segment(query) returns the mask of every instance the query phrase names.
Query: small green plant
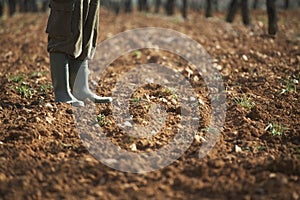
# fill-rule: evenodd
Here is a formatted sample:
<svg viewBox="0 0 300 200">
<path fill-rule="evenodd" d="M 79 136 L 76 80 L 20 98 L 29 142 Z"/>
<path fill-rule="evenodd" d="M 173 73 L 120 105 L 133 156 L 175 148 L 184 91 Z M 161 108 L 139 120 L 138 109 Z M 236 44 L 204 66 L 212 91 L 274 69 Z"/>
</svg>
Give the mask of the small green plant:
<svg viewBox="0 0 300 200">
<path fill-rule="evenodd" d="M 52 87 L 52 85 L 48 83 L 46 84 L 44 84 L 40 85 L 40 90 L 43 94 L 47 94 L 50 90 Z"/>
<path fill-rule="evenodd" d="M 16 86 L 16 90 L 22 97 L 27 98 L 32 98 L 32 97 L 35 92 L 35 90 L 27 85 L 19 85 L 21 86 Z"/>
<path fill-rule="evenodd" d="M 108 120 L 106 120 L 106 116 L 103 114 L 99 114 L 101 115 L 97 115 L 97 118 L 96 116 L 98 124 L 102 127 L 105 126 L 109 125 L 112 123 Z"/>
<path fill-rule="evenodd" d="M 280 94 L 283 94 L 289 92 L 293 92 L 297 93 L 297 84 L 300 82 L 295 78 L 291 77 L 287 77 L 289 78 L 283 82 L 284 87 L 285 88 L 281 90 Z"/>
<path fill-rule="evenodd" d="M 262 151 L 264 151 L 268 148 L 265 146 L 259 146 L 258 145 L 257 150 L 261 152 Z"/>
<path fill-rule="evenodd" d="M 16 74 L 18 75 L 14 75 L 9 78 L 9 80 L 16 83 L 20 83 L 24 81 L 26 77 L 24 74 Z"/>
<path fill-rule="evenodd" d="M 135 52 L 134 50 L 134 54 L 137 58 L 141 58 L 142 54 L 142 52 L 138 50 L 136 50 Z"/>
<path fill-rule="evenodd" d="M 234 99 L 234 102 L 239 105 L 250 110 L 255 106 L 255 103 L 252 99 L 252 98 L 245 94 L 244 94 L 240 97 L 238 97 Z"/>
<path fill-rule="evenodd" d="M 174 91 L 173 95 L 172 93 L 173 99 L 178 100 L 178 97 L 176 93 Z"/>
<path fill-rule="evenodd" d="M 142 97 L 136 97 L 132 99 L 132 102 L 136 104 L 140 103 L 143 99 Z"/>
<path fill-rule="evenodd" d="M 151 108 L 151 104 L 150 103 L 146 103 L 148 104 L 144 105 L 144 107 L 147 111 L 148 110 Z"/>
<path fill-rule="evenodd" d="M 47 73 L 43 71 L 36 71 L 32 73 L 30 77 L 41 77 L 45 75 Z"/>
<path fill-rule="evenodd" d="M 163 92 L 163 95 L 170 96 L 168 95 L 172 95 L 173 99 L 178 100 L 178 97 L 174 89 L 166 88 L 164 88 L 162 92 Z"/>
<path fill-rule="evenodd" d="M 272 136 L 283 136 L 284 132 L 284 127 L 280 124 L 274 123 L 270 123 L 266 128 L 265 130 L 267 130 L 265 131 L 269 130 Z"/>
</svg>

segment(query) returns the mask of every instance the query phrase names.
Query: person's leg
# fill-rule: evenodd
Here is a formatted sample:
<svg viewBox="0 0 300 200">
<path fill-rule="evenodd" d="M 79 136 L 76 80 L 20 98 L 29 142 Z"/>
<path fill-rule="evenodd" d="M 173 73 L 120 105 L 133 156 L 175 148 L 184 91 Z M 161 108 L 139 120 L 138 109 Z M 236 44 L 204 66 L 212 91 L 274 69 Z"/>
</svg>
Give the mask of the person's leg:
<svg viewBox="0 0 300 200">
<path fill-rule="evenodd" d="M 0 19 L 3 15 L 3 13 L 4 5 L 3 0 L 0 0 Z"/>
<path fill-rule="evenodd" d="M 69 83 L 69 69 L 68 58 L 66 54 L 60 53 L 50 53 L 50 61 L 51 75 L 54 92 L 56 102 L 64 102 L 73 104 L 75 106 L 84 106 L 84 103 L 75 98 L 71 93 Z"/>
<path fill-rule="evenodd" d="M 16 10 L 16 0 L 8 0 L 9 6 L 9 15 L 12 16 L 15 14 Z"/>
<path fill-rule="evenodd" d="M 97 40 L 98 34 L 97 29 L 98 31 L 99 17 L 99 0 L 91 0 L 87 1 L 83 1 L 82 12 L 83 13 L 82 18 L 83 20 L 79 23 L 82 23 L 82 28 L 83 32 L 82 39 L 82 52 L 80 56 L 69 56 L 70 87 L 71 85 L 73 95 L 80 100 L 90 99 L 96 103 L 107 103 L 112 101 L 112 97 L 101 97 L 95 94 L 90 90 L 88 78 L 89 74 L 88 63 L 88 59 L 92 59 L 95 51 Z"/>
<path fill-rule="evenodd" d="M 76 106 L 82 106 L 85 104 L 81 101 L 80 101 L 73 96 L 70 89 L 69 80 L 69 68 L 68 57 L 75 57 L 81 54 L 82 28 L 82 1 L 69 0 L 63 1 L 58 1 L 50 0 L 51 9 L 50 14 L 48 20 L 46 31 L 48 34 L 48 45 L 47 49 L 50 54 L 50 66 L 52 82 L 55 96 L 55 101 L 62 102 L 71 103 Z"/>
<path fill-rule="evenodd" d="M 70 84 L 72 91 L 72 93 L 77 99 L 82 100 L 89 99 L 94 102 L 97 103 L 108 103 L 112 101 L 112 97 L 101 97 L 92 92 L 89 87 L 89 83 L 88 76 L 89 76 L 88 61 L 87 59 L 83 60 L 84 61 L 77 59 L 69 58 L 69 64 L 70 80 Z"/>
</svg>

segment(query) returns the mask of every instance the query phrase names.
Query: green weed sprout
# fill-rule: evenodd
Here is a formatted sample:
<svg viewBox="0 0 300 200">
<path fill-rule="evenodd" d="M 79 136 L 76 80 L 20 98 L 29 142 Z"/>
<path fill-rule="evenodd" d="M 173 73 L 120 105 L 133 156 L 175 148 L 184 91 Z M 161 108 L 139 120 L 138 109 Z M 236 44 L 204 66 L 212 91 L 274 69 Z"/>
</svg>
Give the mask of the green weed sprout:
<svg viewBox="0 0 300 200">
<path fill-rule="evenodd" d="M 22 97 L 27 98 L 32 98 L 32 97 L 35 92 L 35 90 L 27 85 L 19 85 L 21 86 L 16 86 L 16 89 L 17 91 Z"/>
<path fill-rule="evenodd" d="M 250 110 L 255 106 L 255 102 L 253 101 L 251 97 L 250 97 L 245 94 L 244 94 L 240 97 L 238 97 L 234 99 L 234 102 L 239 105 Z"/>
<path fill-rule="evenodd" d="M 16 83 L 20 83 L 24 81 L 26 77 L 24 74 L 17 74 L 19 75 L 14 75 L 9 78 L 9 80 Z"/>
<path fill-rule="evenodd" d="M 98 124 L 102 127 L 105 126 L 109 125 L 112 123 L 108 120 L 106 120 L 106 116 L 103 114 L 99 114 L 101 115 L 97 115 L 97 118 L 96 116 Z"/>
<path fill-rule="evenodd" d="M 297 84 L 300 82 L 295 78 L 290 77 L 283 83 L 284 85 L 284 89 L 281 90 L 280 94 L 283 94 L 289 92 L 293 92 L 297 93 Z"/>
<path fill-rule="evenodd" d="M 267 130 L 265 131 L 269 130 L 272 136 L 283 136 L 284 132 L 284 127 L 280 124 L 274 123 L 270 123 L 266 128 L 265 130 Z"/>
</svg>

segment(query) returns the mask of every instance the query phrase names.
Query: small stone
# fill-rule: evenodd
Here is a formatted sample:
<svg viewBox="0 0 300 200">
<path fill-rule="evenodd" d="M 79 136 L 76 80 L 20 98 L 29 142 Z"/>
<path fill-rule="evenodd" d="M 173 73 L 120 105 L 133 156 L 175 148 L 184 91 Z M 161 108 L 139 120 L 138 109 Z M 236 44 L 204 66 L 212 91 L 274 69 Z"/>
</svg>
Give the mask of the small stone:
<svg viewBox="0 0 300 200">
<path fill-rule="evenodd" d="M 235 152 L 240 153 L 238 152 L 242 152 L 242 148 L 237 145 L 235 145 Z"/>
<path fill-rule="evenodd" d="M 160 98 L 160 102 L 161 101 L 165 103 L 169 102 L 168 101 L 168 100 L 164 98 Z"/>
<path fill-rule="evenodd" d="M 201 142 L 205 142 L 206 141 L 205 138 L 201 137 L 203 136 L 195 135 L 195 137 L 194 137 L 196 141 L 200 143 Z"/>
<path fill-rule="evenodd" d="M 205 105 L 204 101 L 200 98 L 199 97 L 198 101 L 200 105 Z"/>
<path fill-rule="evenodd" d="M 58 158 L 60 159 L 64 159 L 66 154 L 63 152 L 59 152 L 57 155 Z"/>
<path fill-rule="evenodd" d="M 197 82 L 200 80 L 198 76 L 196 74 L 193 79 L 196 83 Z"/>
<path fill-rule="evenodd" d="M 282 183 L 286 185 L 287 183 L 288 185 L 288 181 L 289 182 L 287 177 L 283 177 L 281 180 Z"/>
<path fill-rule="evenodd" d="M 98 191 L 95 192 L 95 195 L 98 197 L 102 197 L 103 196 L 103 192 L 98 190 Z"/>
<path fill-rule="evenodd" d="M 173 105 L 176 105 L 177 103 L 178 102 L 174 99 L 171 100 L 171 101 Z"/>
<path fill-rule="evenodd" d="M 248 57 L 245 55 L 242 56 L 242 57 L 244 61 L 248 61 Z"/>
<path fill-rule="evenodd" d="M 123 124 L 128 127 L 132 127 L 132 124 L 129 122 L 127 121 Z"/>
<path fill-rule="evenodd" d="M 50 103 L 46 103 L 45 106 L 47 108 L 48 108 L 52 109 L 53 107 Z"/>
<path fill-rule="evenodd" d="M 267 158 L 268 160 L 273 161 L 275 160 L 275 156 L 271 155 L 270 154 Z"/>
<path fill-rule="evenodd" d="M 187 68 L 189 67 L 185 68 L 185 70 L 188 74 L 188 76 L 193 75 L 194 72 L 189 68 Z"/>
<path fill-rule="evenodd" d="M 35 120 L 36 122 L 40 122 L 42 120 L 38 117 L 36 117 Z"/>
<path fill-rule="evenodd" d="M 238 135 L 238 131 L 234 131 L 232 132 L 234 135 Z"/>
<path fill-rule="evenodd" d="M 130 149 L 133 151 L 137 151 L 137 148 L 135 143 L 134 143 L 130 145 Z"/>
<path fill-rule="evenodd" d="M 45 117 L 45 120 L 50 124 L 52 124 L 53 119 L 49 117 Z"/>
<path fill-rule="evenodd" d="M 222 70 L 223 68 L 223 66 L 221 65 L 216 65 L 216 69 L 218 70 Z"/>
<path fill-rule="evenodd" d="M 294 200 L 298 200 L 299 198 L 299 194 L 298 193 L 294 191 L 292 195 L 292 196 Z"/>
<path fill-rule="evenodd" d="M 276 178 L 276 173 L 270 173 L 269 176 L 269 178 Z"/>
<path fill-rule="evenodd" d="M 4 182 L 7 178 L 5 174 L 4 173 L 0 173 L 0 182 Z"/>
<path fill-rule="evenodd" d="M 196 98 L 194 97 L 190 97 L 190 101 L 193 101 L 191 102 L 196 101 Z"/>
<path fill-rule="evenodd" d="M 86 162 L 93 163 L 95 162 L 95 159 L 92 157 L 86 157 L 85 160 Z"/>
</svg>

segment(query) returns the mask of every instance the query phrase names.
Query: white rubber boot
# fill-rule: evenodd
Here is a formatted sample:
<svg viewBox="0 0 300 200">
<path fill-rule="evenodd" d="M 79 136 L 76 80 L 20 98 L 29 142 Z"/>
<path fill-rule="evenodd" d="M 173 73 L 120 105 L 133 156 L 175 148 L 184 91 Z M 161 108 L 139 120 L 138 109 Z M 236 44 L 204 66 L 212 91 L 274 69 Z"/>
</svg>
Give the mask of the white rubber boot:
<svg viewBox="0 0 300 200">
<path fill-rule="evenodd" d="M 80 60 L 69 58 L 70 84 L 70 85 L 72 89 L 72 93 L 77 99 L 82 100 L 89 99 L 94 102 L 97 103 L 108 103 L 112 102 L 112 98 L 110 97 L 101 97 L 92 92 L 89 87 L 88 79 L 89 73 L 88 64 L 88 60 Z"/>
</svg>

